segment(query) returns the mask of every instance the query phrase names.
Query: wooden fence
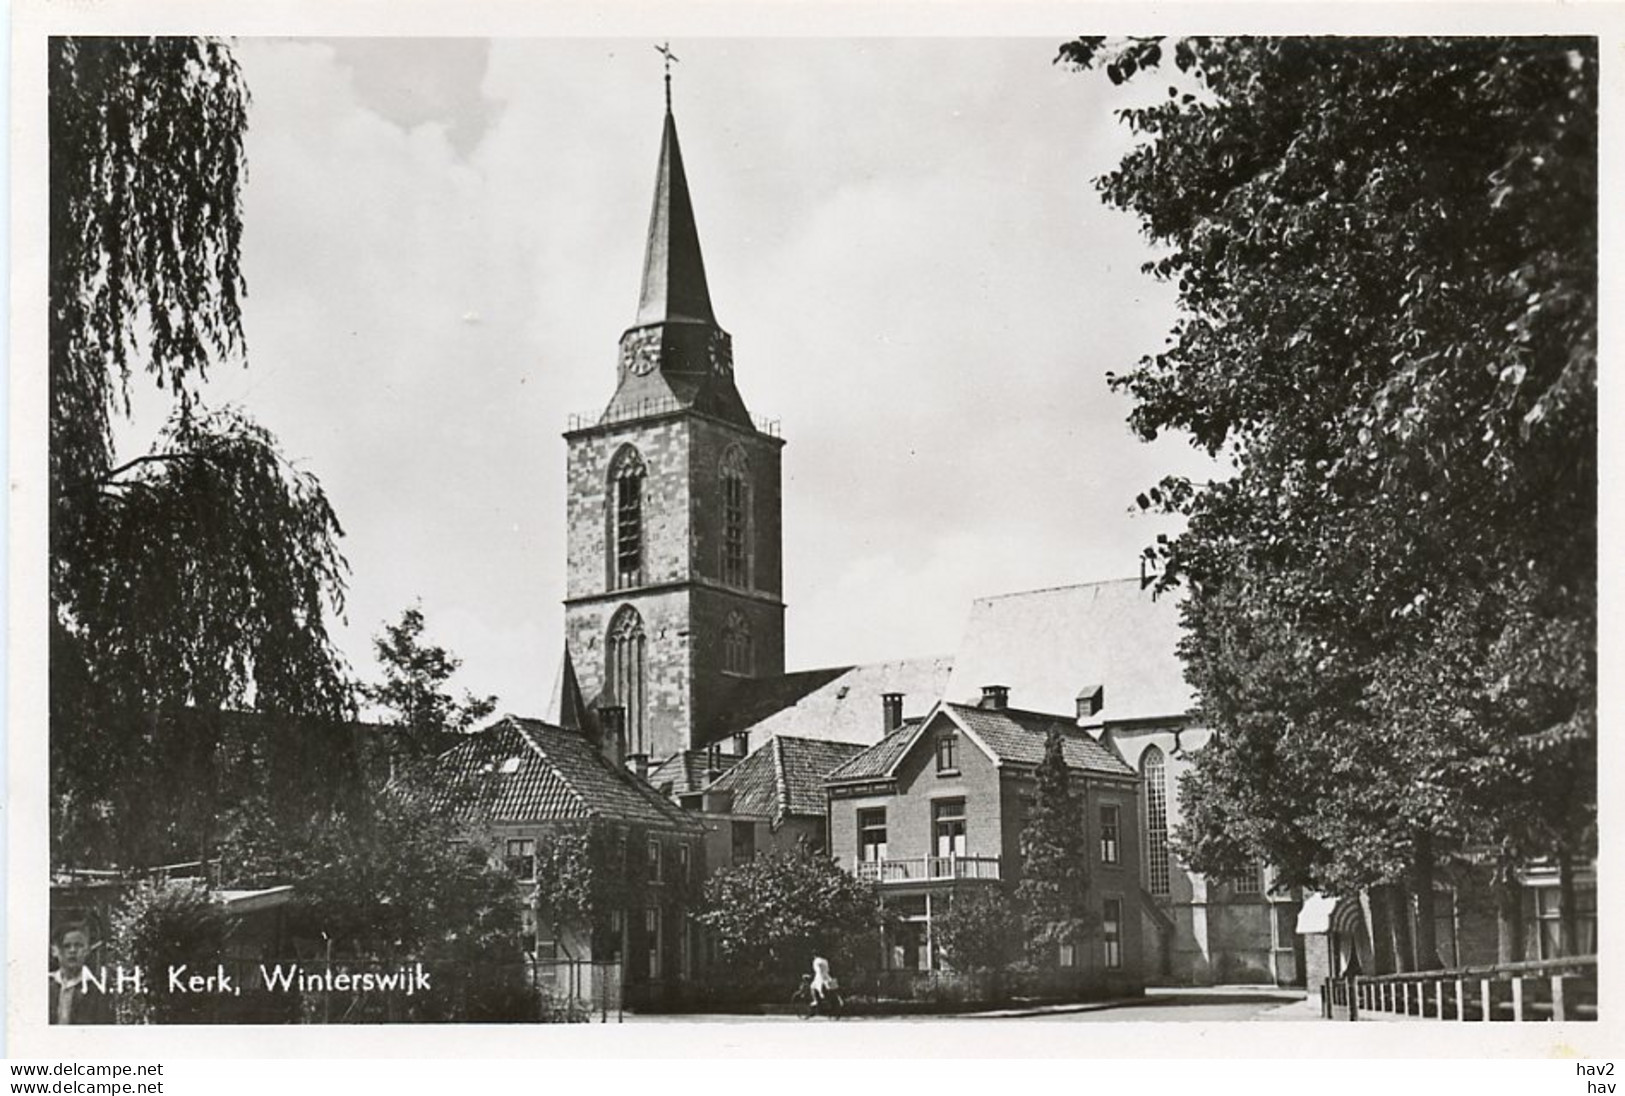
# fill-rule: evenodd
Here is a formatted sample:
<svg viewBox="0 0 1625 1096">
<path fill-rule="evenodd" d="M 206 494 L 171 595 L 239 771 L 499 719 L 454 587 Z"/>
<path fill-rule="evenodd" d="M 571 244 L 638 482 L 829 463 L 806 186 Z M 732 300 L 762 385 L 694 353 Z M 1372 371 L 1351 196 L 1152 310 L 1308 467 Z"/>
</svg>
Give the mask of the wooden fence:
<svg viewBox="0 0 1625 1096">
<path fill-rule="evenodd" d="M 1569 958 L 1434 971 L 1329 979 L 1321 987 L 1323 1017 L 1330 1019 L 1349 1020 L 1402 1018 L 1463 1021 L 1584 1021 L 1597 1019 L 1597 960 L 1595 955 Z"/>
</svg>

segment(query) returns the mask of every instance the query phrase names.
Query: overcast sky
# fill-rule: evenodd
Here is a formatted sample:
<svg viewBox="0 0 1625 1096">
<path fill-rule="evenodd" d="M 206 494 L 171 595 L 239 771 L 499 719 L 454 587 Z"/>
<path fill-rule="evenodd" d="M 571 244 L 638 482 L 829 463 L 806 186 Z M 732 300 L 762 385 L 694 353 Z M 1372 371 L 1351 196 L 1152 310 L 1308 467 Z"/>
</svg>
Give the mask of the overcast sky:
<svg viewBox="0 0 1625 1096">
<path fill-rule="evenodd" d="M 1134 495 L 1168 471 L 1205 472 L 1206 462 L 1174 438 L 1145 446 L 1126 429 L 1127 399 L 1109 392 L 1104 378 L 1161 345 L 1173 317 L 1171 294 L 1138 271 L 1148 254 L 1133 219 L 1102 207 L 1091 180 L 1118 161 L 1129 138 L 1110 113 L 1124 101 L 1102 78 L 1053 67 L 1055 40 L 675 40 L 674 105 L 716 313 L 734 339 L 737 384 L 753 414 L 782 419 L 788 668 L 953 652 L 972 597 L 1137 574 L 1137 552 L 1167 525 L 1131 513 Z M 218 369 L 209 400 L 244 404 L 325 487 L 344 525 L 353 578 L 339 640 L 359 675 L 375 676 L 368 637 L 421 597 L 432 637 L 465 659 L 459 682 L 521 714 L 544 711 L 562 650 L 565 424 L 570 411 L 598 413 L 612 394 L 617 338 L 633 319 L 661 125 L 661 60 L 648 40 L 248 40 L 237 46 L 251 94 L 245 238 L 247 369 Z"/>
</svg>

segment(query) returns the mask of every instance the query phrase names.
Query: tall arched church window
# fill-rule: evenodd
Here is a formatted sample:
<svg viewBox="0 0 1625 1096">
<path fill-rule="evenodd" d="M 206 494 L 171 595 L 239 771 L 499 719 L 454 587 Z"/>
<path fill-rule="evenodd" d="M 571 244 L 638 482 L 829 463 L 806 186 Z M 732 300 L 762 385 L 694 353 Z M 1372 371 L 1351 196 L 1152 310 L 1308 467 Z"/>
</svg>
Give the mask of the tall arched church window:
<svg viewBox="0 0 1625 1096">
<path fill-rule="evenodd" d="M 723 668 L 725 672 L 746 675 L 753 673 L 753 659 L 752 638 L 748 622 L 741 613 L 736 611 L 729 614 L 723 629 Z"/>
<path fill-rule="evenodd" d="M 642 585 L 645 550 L 643 500 L 646 475 L 645 465 L 636 449 L 628 444 L 618 451 L 611 463 L 609 477 L 609 541 L 611 590 Z"/>
<path fill-rule="evenodd" d="M 726 451 L 721 465 L 721 479 L 723 506 L 722 551 L 722 579 L 727 585 L 744 588 L 749 586 L 751 561 L 749 528 L 750 510 L 749 466 L 743 449 L 735 445 Z"/>
<path fill-rule="evenodd" d="M 642 618 L 632 606 L 622 606 L 611 620 L 606 647 L 606 683 L 614 701 L 625 709 L 627 753 L 632 754 L 645 754 L 649 752 L 646 705 L 646 639 Z"/>
<path fill-rule="evenodd" d="M 1168 836 L 1166 767 L 1163 753 L 1157 746 L 1151 746 L 1144 753 L 1141 763 L 1141 770 L 1145 788 L 1147 871 L 1148 888 L 1154 896 L 1167 896 L 1170 891 L 1170 870 Z"/>
</svg>

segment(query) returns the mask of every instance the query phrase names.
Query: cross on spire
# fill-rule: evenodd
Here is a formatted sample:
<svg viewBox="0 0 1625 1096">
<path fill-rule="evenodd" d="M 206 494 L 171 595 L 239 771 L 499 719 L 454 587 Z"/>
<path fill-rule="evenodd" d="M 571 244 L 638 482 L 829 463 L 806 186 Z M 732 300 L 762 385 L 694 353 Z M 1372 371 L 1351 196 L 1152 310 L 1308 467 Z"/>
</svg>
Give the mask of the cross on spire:
<svg viewBox="0 0 1625 1096">
<path fill-rule="evenodd" d="M 671 66 L 673 62 L 677 62 L 681 60 L 671 51 L 669 41 L 652 47 L 663 56 L 664 64 L 665 99 L 667 111 L 671 111 Z"/>
</svg>

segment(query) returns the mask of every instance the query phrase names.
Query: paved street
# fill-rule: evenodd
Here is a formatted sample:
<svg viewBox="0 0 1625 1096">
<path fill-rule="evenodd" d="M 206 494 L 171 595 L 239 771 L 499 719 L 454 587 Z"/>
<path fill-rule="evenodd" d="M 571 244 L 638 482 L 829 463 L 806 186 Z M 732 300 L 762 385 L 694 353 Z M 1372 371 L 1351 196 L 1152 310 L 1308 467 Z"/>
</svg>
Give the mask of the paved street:
<svg viewBox="0 0 1625 1096">
<path fill-rule="evenodd" d="M 1180 990 L 1149 990 L 1143 1000 L 1089 1011 L 1050 1011 L 1012 1019 L 1054 1022 L 1210 1022 L 1260 1020 L 1273 1021 L 1320 1020 L 1319 1002 L 1309 1002 L 1301 992 L 1243 987 L 1222 987 L 1214 989 Z"/>
<path fill-rule="evenodd" d="M 1094 1003 L 961 1015 L 872 1016 L 850 1017 L 847 1023 L 892 1022 L 950 1022 L 962 1019 L 1090 1023 L 1109 1022 L 1212 1022 L 1262 1020 L 1270 1022 L 1320 1020 L 1318 1002 L 1309 1001 L 1303 992 L 1269 987 L 1208 987 L 1193 989 L 1150 989 L 1143 999 L 1112 1003 Z M 695 1015 L 626 1015 L 627 1023 L 827 1023 L 822 1020 L 807 1021 L 795 1015 L 746 1016 L 713 1014 Z"/>
</svg>

